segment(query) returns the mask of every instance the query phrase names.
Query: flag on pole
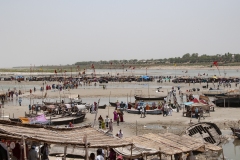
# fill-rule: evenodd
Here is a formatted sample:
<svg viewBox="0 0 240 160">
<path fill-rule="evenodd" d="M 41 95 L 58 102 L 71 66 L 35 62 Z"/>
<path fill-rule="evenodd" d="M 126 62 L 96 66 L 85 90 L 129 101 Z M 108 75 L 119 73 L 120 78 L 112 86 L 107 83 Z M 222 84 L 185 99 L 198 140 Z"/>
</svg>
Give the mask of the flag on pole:
<svg viewBox="0 0 240 160">
<path fill-rule="evenodd" d="M 216 61 L 214 61 L 213 64 L 214 65 L 217 67 L 218 67 L 218 62 Z"/>
<path fill-rule="evenodd" d="M 214 61 L 213 64 L 214 65 L 217 67 L 219 74 L 220 75 L 221 75 L 218 67 L 218 62 L 216 61 Z"/>
</svg>

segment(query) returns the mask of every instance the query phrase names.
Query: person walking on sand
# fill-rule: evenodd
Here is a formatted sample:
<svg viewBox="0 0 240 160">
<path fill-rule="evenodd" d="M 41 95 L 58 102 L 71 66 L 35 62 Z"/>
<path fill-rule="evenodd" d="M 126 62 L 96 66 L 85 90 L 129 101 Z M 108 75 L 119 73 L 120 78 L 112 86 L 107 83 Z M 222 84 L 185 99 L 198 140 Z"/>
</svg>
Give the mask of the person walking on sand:
<svg viewBox="0 0 240 160">
<path fill-rule="evenodd" d="M 172 112 L 173 110 L 170 104 L 168 110 L 168 115 L 171 116 L 172 116 Z"/>
<path fill-rule="evenodd" d="M 120 120 L 118 113 L 117 115 L 117 126 L 119 126 L 119 118 Z"/>
<path fill-rule="evenodd" d="M 106 116 L 105 121 L 106 128 L 110 127 L 109 126 L 109 120 L 108 116 Z"/>
<path fill-rule="evenodd" d="M 114 121 L 118 121 L 117 120 L 118 115 L 116 110 L 115 109 L 113 113 L 114 117 Z"/>
<path fill-rule="evenodd" d="M 200 122 L 201 116 L 204 120 L 205 119 L 203 115 L 203 111 L 202 108 L 200 108 L 199 113 L 198 122 Z"/>
<path fill-rule="evenodd" d="M 195 118 L 198 119 L 198 108 L 196 106 L 195 111 Z"/>
<path fill-rule="evenodd" d="M 21 96 L 19 99 L 19 106 L 21 106 L 22 100 Z"/>
<path fill-rule="evenodd" d="M 109 131 L 112 132 L 113 132 L 113 123 L 112 119 L 110 119 L 109 126 Z"/>
</svg>

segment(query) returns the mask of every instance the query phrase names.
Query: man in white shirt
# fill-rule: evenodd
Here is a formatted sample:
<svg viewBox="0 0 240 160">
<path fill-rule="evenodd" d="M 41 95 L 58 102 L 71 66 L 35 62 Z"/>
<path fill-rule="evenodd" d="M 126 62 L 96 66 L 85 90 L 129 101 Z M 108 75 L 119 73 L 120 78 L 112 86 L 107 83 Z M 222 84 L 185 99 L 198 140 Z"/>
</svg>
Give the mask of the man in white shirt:
<svg viewBox="0 0 240 160">
<path fill-rule="evenodd" d="M 118 133 L 118 137 L 121 138 L 123 137 L 123 131 L 122 133 L 121 128 Z"/>
<path fill-rule="evenodd" d="M 109 120 L 108 116 L 106 116 L 105 121 L 106 128 L 110 127 L 109 126 Z"/>
<path fill-rule="evenodd" d="M 97 156 L 95 160 L 104 160 L 104 157 L 102 155 L 102 149 L 98 149 L 97 152 Z"/>
</svg>

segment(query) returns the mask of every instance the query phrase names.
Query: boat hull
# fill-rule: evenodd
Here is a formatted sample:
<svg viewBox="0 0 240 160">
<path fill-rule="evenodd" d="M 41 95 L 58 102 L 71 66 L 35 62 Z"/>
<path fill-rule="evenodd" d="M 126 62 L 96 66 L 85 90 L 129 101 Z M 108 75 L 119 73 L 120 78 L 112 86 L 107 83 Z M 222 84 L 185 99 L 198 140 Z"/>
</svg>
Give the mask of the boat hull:
<svg viewBox="0 0 240 160">
<path fill-rule="evenodd" d="M 240 129 L 238 128 L 236 128 L 230 127 L 231 131 L 232 129 L 233 135 L 237 135 L 235 134 L 236 132 L 240 133 Z"/>
<path fill-rule="evenodd" d="M 238 97 L 224 97 L 226 98 L 222 97 L 224 98 L 220 98 L 218 99 L 213 101 L 214 104 L 219 107 L 225 107 L 223 106 L 228 107 L 240 107 L 240 98 Z"/>
<path fill-rule="evenodd" d="M 240 138 L 240 132 L 235 132 L 235 134 L 238 138 L 239 140 Z"/>
<path fill-rule="evenodd" d="M 163 99 L 167 97 L 166 96 L 156 97 L 147 97 L 135 96 L 135 100 L 165 100 Z"/>
<path fill-rule="evenodd" d="M 146 110 L 146 114 L 157 115 L 162 114 L 162 110 L 157 109 L 155 110 Z M 131 109 L 126 109 L 127 112 L 131 114 L 140 114 L 141 112 L 139 110 Z"/>
<path fill-rule="evenodd" d="M 83 114 L 79 116 L 67 117 L 63 117 L 50 119 L 52 120 L 48 119 L 48 120 L 44 122 L 34 121 L 30 122 L 30 121 L 27 123 L 31 124 L 35 124 L 50 125 L 68 125 L 70 121 L 73 124 L 75 124 L 83 122 L 85 117 L 85 114 Z M 25 123 L 27 122 L 23 122 L 21 119 L 17 118 L 10 118 L 9 117 L 10 121 L 17 122 Z"/>
<path fill-rule="evenodd" d="M 105 109 L 106 107 L 106 103 L 105 105 L 99 106 L 98 105 L 98 109 Z"/>
<path fill-rule="evenodd" d="M 72 124 L 80 123 L 84 121 L 85 115 L 84 113 L 83 115 L 82 115 L 75 117 L 71 117 L 61 118 L 53 119 L 50 121 L 50 125 L 68 125 L 70 121 Z"/>
<path fill-rule="evenodd" d="M 117 106 L 116 102 L 109 102 L 109 103 L 112 107 L 116 107 Z"/>
</svg>

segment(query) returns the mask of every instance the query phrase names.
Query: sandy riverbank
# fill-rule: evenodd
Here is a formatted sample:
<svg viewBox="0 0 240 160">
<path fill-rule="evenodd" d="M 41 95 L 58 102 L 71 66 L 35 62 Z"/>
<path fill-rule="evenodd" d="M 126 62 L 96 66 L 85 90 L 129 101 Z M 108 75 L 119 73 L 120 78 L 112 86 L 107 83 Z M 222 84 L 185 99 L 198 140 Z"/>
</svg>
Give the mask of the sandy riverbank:
<svg viewBox="0 0 240 160">
<path fill-rule="evenodd" d="M 32 98 L 39 98 L 39 102 L 41 102 L 42 95 L 46 95 L 48 99 L 54 98 L 67 97 L 71 95 L 77 95 L 79 94 L 82 99 L 87 98 L 96 98 L 96 102 L 100 98 L 110 98 L 114 100 L 120 97 L 129 97 L 127 101 L 134 101 L 133 96 L 134 94 L 138 94 L 154 96 L 160 96 L 167 95 L 167 93 L 170 89 L 171 86 L 181 86 L 181 90 L 184 94 L 188 90 L 192 88 L 200 88 L 200 92 L 191 92 L 192 94 L 199 95 L 203 91 L 207 91 L 201 88 L 204 84 L 201 85 L 199 84 L 187 84 L 183 83 L 179 84 L 175 84 L 170 82 L 161 83 L 149 82 L 150 87 L 141 88 L 141 84 L 137 82 L 124 83 L 124 86 L 139 85 L 139 88 L 114 88 L 114 86 L 117 86 L 123 83 L 114 82 L 110 82 L 107 86 L 112 86 L 112 89 L 107 87 L 104 91 L 100 85 L 95 88 L 89 88 L 83 86 L 76 89 L 62 91 L 60 92 L 56 90 L 50 90 L 44 93 L 40 92 L 38 87 L 41 85 L 41 82 L 22 82 L 23 85 L 36 85 L 37 91 L 31 95 Z M 142 118 L 138 115 L 129 115 L 127 112 L 124 117 L 126 123 L 135 123 L 137 119 L 139 123 L 153 123 L 157 122 L 173 124 L 175 123 L 177 124 L 180 122 L 184 124 L 189 124 L 189 118 L 182 117 L 181 111 L 178 113 L 174 113 L 173 116 L 164 117 L 157 115 L 150 115 L 145 118 Z M 238 121 L 239 117 L 238 113 L 239 109 L 237 108 L 219 108 L 215 108 L 215 112 L 211 112 L 211 116 L 206 118 L 205 121 L 217 122 L 217 123 L 221 122 L 232 121 Z M 11 115 L 14 113 L 16 117 L 25 115 L 23 113 L 28 111 L 28 106 L 9 106 L 7 102 L 5 105 L 4 111 L 6 115 Z M 151 85 L 162 86 L 170 86 L 165 88 L 162 88 L 160 93 L 156 93 L 156 88 L 151 88 Z M 99 110 L 99 116 L 100 114 L 104 117 L 108 112 L 107 108 L 104 110 Z M 21 97 L 29 98 L 30 94 L 27 90 Z M 0 85 L 12 84 L 14 86 L 15 82 L 0 82 Z M 87 121 L 91 122 L 94 118 L 90 115 L 87 115 Z M 109 107 L 110 118 L 112 117 L 113 107 Z M 209 84 L 209 87 L 213 87 L 212 84 Z M 50 83 L 46 83 L 50 85 L 55 82 Z M 234 87 L 230 89 L 235 89 Z"/>
<path fill-rule="evenodd" d="M 59 98 L 65 96 L 71 95 L 75 95 L 79 94 L 84 102 L 84 98 L 96 98 L 95 102 L 100 98 L 109 98 L 109 96 L 113 99 L 117 99 L 118 97 L 133 97 L 135 93 L 140 93 L 143 95 L 149 95 L 153 96 L 162 95 L 167 95 L 167 92 L 170 90 L 171 86 L 181 86 L 182 93 L 184 93 L 191 88 L 200 88 L 200 92 L 192 92 L 193 94 L 198 95 L 203 91 L 202 86 L 205 84 L 189 84 L 176 84 L 169 82 L 160 83 L 152 82 L 148 83 L 150 87 L 143 88 L 144 83 L 140 84 L 136 82 L 124 83 L 124 86 L 130 86 L 134 84 L 134 88 L 129 87 L 127 88 L 116 87 L 122 84 L 118 82 L 111 82 L 107 85 L 107 89 L 103 90 L 101 86 L 97 86 L 92 88 L 82 86 L 77 89 L 67 90 L 60 92 L 51 90 L 47 92 L 47 99 L 55 98 Z M 124 137 L 126 137 L 134 135 L 138 135 L 151 132 L 153 133 L 166 132 L 166 129 L 158 129 L 162 126 L 167 126 L 169 131 L 178 134 L 185 130 L 189 126 L 190 118 L 182 117 L 182 110 L 179 112 L 173 112 L 172 116 L 163 117 L 162 115 L 147 115 L 146 118 L 140 118 L 140 115 L 130 114 L 124 111 L 124 121 L 118 127 L 114 121 L 113 131 L 113 135 L 117 133 L 119 129 L 123 129 Z M 222 129 L 229 129 L 229 126 L 239 125 L 239 108 L 220 108 L 216 107 L 214 112 L 212 112 L 202 121 L 215 123 Z M 24 112 L 28 112 L 28 105 L 19 106 L 6 103 L 4 107 L 4 115 L 8 115 L 17 117 L 24 116 Z M 33 93 L 32 98 L 37 98 L 41 101 L 43 93 L 39 91 L 39 87 L 43 82 L 22 82 L 22 85 L 32 85 L 37 87 L 37 91 Z M 101 115 L 105 118 L 108 113 L 110 118 L 113 118 L 114 107 L 109 106 L 105 109 L 99 109 L 98 116 Z M 86 118 L 84 124 L 93 123 L 95 114 L 87 113 Z M 151 88 L 151 86 L 166 86 L 162 88 L 163 92 L 157 93 L 155 88 Z M 15 82 L 0 82 L 0 85 L 10 85 L 14 86 Z M 29 98 L 30 94 L 27 90 L 22 96 L 28 98 Z M 199 121 L 196 119 L 192 119 L 193 124 Z M 211 83 L 209 87 L 213 87 Z M 47 84 L 51 85 L 53 82 Z M 140 87 L 136 87 L 137 84 Z M 135 100 L 132 98 L 131 101 Z"/>
</svg>

